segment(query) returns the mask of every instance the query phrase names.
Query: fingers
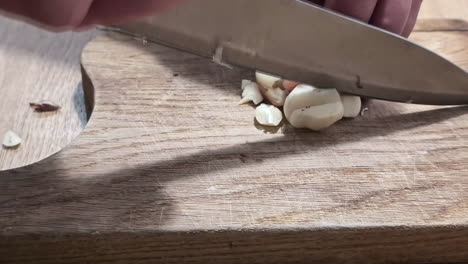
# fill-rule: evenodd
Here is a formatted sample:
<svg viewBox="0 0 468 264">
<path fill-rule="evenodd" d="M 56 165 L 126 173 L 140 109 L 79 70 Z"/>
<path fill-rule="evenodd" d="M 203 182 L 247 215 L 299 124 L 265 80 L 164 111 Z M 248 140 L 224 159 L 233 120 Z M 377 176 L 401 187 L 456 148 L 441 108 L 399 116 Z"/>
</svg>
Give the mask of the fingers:
<svg viewBox="0 0 468 264">
<path fill-rule="evenodd" d="M 376 26 L 392 32 L 398 34 L 402 33 L 408 20 L 412 5 L 412 1 L 408 0 L 380 0 L 377 4 L 373 15 L 370 21 L 370 23 Z"/>
<path fill-rule="evenodd" d="M 364 22 L 368 22 L 371 18 L 375 8 L 378 1 L 376 0 L 325 0 L 324 7 L 328 8 L 341 13 L 355 18 Z"/>
<path fill-rule="evenodd" d="M 415 24 L 416 24 L 419 12 L 422 4 L 422 0 L 413 0 L 409 16 L 406 24 L 402 32 L 402 36 L 406 37 L 410 37 L 409 36 L 414 28 Z"/>
<path fill-rule="evenodd" d="M 22 17 L 29 21 L 52 27 L 58 30 L 63 29 L 74 28 L 80 24 L 88 12 L 93 0 L 36 0 L 32 1 L 28 0 L 2 0 L 0 3 L 3 10 Z"/>
<path fill-rule="evenodd" d="M 38 24 L 57 31 L 80 28 L 81 29 L 97 24 L 114 24 L 128 21 L 128 20 L 155 13 L 163 10 L 172 5 L 183 0 L 140 0 L 136 1 L 120 0 L 23 0 L 0 0 L 0 9 L 20 17 L 35 24 Z"/>
<path fill-rule="evenodd" d="M 318 0 L 308 0 L 317 4 L 323 4 L 325 7 L 344 14 L 355 18 L 364 22 L 367 22 L 381 28 L 407 37 L 413 29 L 421 6 L 422 0 L 341 0 L 326 0 L 322 1 Z"/>
<path fill-rule="evenodd" d="M 179 0 L 140 0 L 136 1 L 120 0 L 95 0 L 88 14 L 81 25 L 83 27 L 99 24 L 116 24 L 128 21 L 135 18 L 152 14 L 163 10 L 181 1 Z"/>
</svg>

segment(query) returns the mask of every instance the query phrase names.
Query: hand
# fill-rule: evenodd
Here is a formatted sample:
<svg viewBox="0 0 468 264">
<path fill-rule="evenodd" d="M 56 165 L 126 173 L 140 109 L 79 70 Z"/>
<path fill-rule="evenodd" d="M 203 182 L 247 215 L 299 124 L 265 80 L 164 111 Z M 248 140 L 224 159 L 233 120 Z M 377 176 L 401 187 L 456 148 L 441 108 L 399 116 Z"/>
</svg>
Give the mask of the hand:
<svg viewBox="0 0 468 264">
<path fill-rule="evenodd" d="M 408 37 L 412 31 L 415 25 L 422 1 L 423 0 L 308 0 L 311 2 L 355 18 L 400 35 Z"/>
<path fill-rule="evenodd" d="M 136 1 L 120 0 L 0 0 L 0 9 L 20 16 L 29 20 L 52 28 L 56 30 L 61 30 L 83 28 L 98 24 L 114 24 L 124 22 L 142 16 L 151 14 L 162 10 L 181 0 L 140 0 Z M 369 23 L 406 37 L 410 34 L 414 27 L 422 0 L 308 0 L 314 3 L 318 4 Z"/>
<path fill-rule="evenodd" d="M 19 16 L 28 21 L 58 31 L 73 29 L 80 29 L 89 27 L 99 24 L 115 24 L 125 22 L 129 20 L 161 11 L 181 0 L 137 0 L 133 1 L 129 0 L 0 0 L 0 9 L 12 14 Z"/>
</svg>

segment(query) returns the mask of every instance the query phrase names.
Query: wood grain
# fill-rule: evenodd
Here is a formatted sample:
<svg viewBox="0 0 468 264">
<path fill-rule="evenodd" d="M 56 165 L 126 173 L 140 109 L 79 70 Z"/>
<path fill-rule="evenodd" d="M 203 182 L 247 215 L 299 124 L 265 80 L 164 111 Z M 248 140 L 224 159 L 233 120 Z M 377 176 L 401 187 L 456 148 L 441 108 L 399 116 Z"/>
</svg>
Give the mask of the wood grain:
<svg viewBox="0 0 468 264">
<path fill-rule="evenodd" d="M 468 107 L 431 107 L 371 101 L 367 115 L 354 120 L 344 120 L 322 134 L 288 128 L 268 135 L 254 127 L 252 107 L 238 107 L 240 79 L 252 77 L 252 73 L 226 69 L 203 59 L 116 34 L 96 38 L 87 46 L 82 57 L 83 66 L 94 85 L 85 89 L 95 92 L 95 108 L 87 128 L 79 138 L 62 152 L 42 162 L 20 169 L 0 173 L 0 262 L 9 263 L 118 263 L 159 261 L 170 263 L 291 263 L 317 261 L 359 263 L 413 262 L 417 263 L 468 262 L 468 130 Z M 419 42 L 440 52 L 466 68 L 466 32 L 417 32 L 412 37 Z M 444 45 L 442 40 L 450 40 L 451 45 Z"/>
<path fill-rule="evenodd" d="M 255 231 L 250 230 L 238 231 L 200 232 L 193 233 L 183 232 L 173 232 L 153 234 L 147 233 L 87 234 L 49 237 L 28 235 L 13 239 L 0 248 L 3 258 L 0 263 L 175 263 L 241 263 L 363 263 L 466 263 L 467 256 L 466 247 L 468 234 L 467 229 L 458 227 L 419 227 L 410 229 L 403 228 L 371 228 L 367 229 L 357 228 L 349 229 L 297 230 Z M 47 257 L 38 258 L 33 256 L 44 256 L 47 253 Z"/>
<path fill-rule="evenodd" d="M 464 0 L 424 0 L 419 17 L 421 19 L 449 19 L 468 20 L 468 1 Z"/>
<path fill-rule="evenodd" d="M 0 137 L 8 130 L 13 130 L 22 136 L 25 142 L 20 148 L 13 152 L 0 149 L 0 171 L 24 166 L 34 163 L 52 155 L 66 146 L 81 132 L 86 123 L 85 108 L 80 84 L 79 55 L 83 47 L 97 32 L 56 34 L 49 33 L 30 26 L 0 17 L 0 32 L 2 36 L 0 51 L 0 85 L 2 93 L 0 100 L 0 110 L 2 114 L 0 121 Z M 464 0 L 452 0 L 448 3 L 444 0 L 425 1 L 420 15 L 421 21 L 417 29 L 422 27 L 426 30 L 444 31 L 448 28 L 454 29 L 453 22 L 465 27 L 457 26 L 455 28 L 466 30 L 466 18 L 468 2 Z M 62 106 L 62 110 L 56 114 L 34 114 L 27 105 L 31 101 L 40 100 L 45 98 L 52 99 Z M 427 19 L 445 19 L 434 22 Z"/>
<path fill-rule="evenodd" d="M 55 34 L 43 31 L 25 24 L 0 17 L 0 33 L 2 37 L 0 44 L 0 88 L 1 92 L 0 105 L 0 139 L 9 130 L 13 130 L 22 137 L 23 143 L 20 148 L 13 151 L 0 148 L 0 171 L 25 166 L 41 160 L 50 156 L 68 145 L 83 129 L 87 121 L 83 98 L 79 60 L 83 46 L 94 36 L 96 32 Z M 38 114 L 29 107 L 29 102 L 36 102 L 45 99 L 53 101 L 63 107 L 59 112 Z"/>
</svg>

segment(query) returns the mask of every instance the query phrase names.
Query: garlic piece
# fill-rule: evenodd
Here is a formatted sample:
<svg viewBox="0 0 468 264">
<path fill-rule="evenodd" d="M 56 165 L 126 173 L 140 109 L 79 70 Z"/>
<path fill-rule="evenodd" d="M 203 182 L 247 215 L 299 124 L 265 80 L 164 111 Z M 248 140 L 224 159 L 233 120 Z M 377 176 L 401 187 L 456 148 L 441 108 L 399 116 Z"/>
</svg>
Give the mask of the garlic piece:
<svg viewBox="0 0 468 264">
<path fill-rule="evenodd" d="M 312 130 L 319 131 L 329 127 L 343 118 L 344 110 L 340 95 L 336 89 L 319 89 L 312 86 L 300 84 L 289 95 L 286 99 L 284 109 L 285 116 L 292 126 L 299 128 L 308 128 Z"/>
<path fill-rule="evenodd" d="M 293 112 L 290 118 L 288 119 L 293 127 L 298 128 L 307 128 L 316 131 L 320 131 L 325 129 L 329 127 L 338 121 L 342 119 L 343 115 L 343 106 L 341 102 L 328 104 L 299 109 Z"/>
<path fill-rule="evenodd" d="M 262 125 L 267 126 L 278 126 L 281 122 L 283 118 L 283 114 L 282 113 L 279 109 L 274 106 L 265 104 L 262 104 L 256 108 L 255 115 L 257 122 Z"/>
<path fill-rule="evenodd" d="M 354 118 L 360 115 L 362 106 L 361 98 L 358 96 L 341 94 L 341 99 L 344 109 L 344 117 L 347 118 Z"/>
<path fill-rule="evenodd" d="M 284 110 L 286 118 L 289 118 L 295 110 L 312 106 L 316 106 L 326 104 L 341 102 L 341 98 L 340 95 L 336 89 L 319 89 L 309 85 L 300 84 L 290 93 L 285 102 Z"/>
<path fill-rule="evenodd" d="M 240 105 L 252 102 L 256 105 L 257 105 L 263 101 L 263 97 L 261 93 L 257 84 L 256 83 L 245 80 L 243 80 L 242 83 L 242 87 L 243 91 L 242 94 L 242 98 L 239 103 Z"/>
<path fill-rule="evenodd" d="M 283 80 L 279 77 L 258 72 L 256 72 L 256 78 L 257 82 L 260 86 L 265 97 L 274 105 L 279 107 L 283 106 L 286 98 L 288 94 L 288 91 L 284 89 L 283 84 Z"/>
<path fill-rule="evenodd" d="M 280 77 L 272 75 L 256 72 L 256 80 L 258 84 L 264 88 L 269 89 L 276 87 L 274 88 L 279 88 L 280 84 L 281 84 L 282 80 Z"/>
<path fill-rule="evenodd" d="M 5 148 L 14 148 L 20 145 L 22 141 L 22 140 L 17 134 L 12 131 L 8 131 L 4 136 L 3 141 L 2 143 Z"/>
<path fill-rule="evenodd" d="M 241 87 L 242 91 L 249 85 L 253 83 L 252 81 L 244 79 L 243 81 L 242 79 Z"/>
</svg>

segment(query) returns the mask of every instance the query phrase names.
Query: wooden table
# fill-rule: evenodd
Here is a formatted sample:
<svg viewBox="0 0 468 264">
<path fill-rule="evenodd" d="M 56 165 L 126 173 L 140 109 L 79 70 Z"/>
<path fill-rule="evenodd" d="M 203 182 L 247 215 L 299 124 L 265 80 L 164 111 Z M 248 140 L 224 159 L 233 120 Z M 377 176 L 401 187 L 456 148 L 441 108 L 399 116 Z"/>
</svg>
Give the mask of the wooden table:
<svg viewBox="0 0 468 264">
<path fill-rule="evenodd" d="M 140 42 L 125 36 L 112 35 L 96 39 L 85 48 L 82 63 L 94 86 L 85 78 L 85 93 L 95 92 L 94 112 L 84 133 L 62 152 L 42 162 L 20 169 L 0 173 L 0 263 L 78 263 L 89 262 L 146 263 L 152 261 L 167 263 L 292 263 L 317 261 L 359 263 L 380 263 L 404 261 L 422 263 L 462 262 L 468 260 L 468 181 L 465 173 L 468 167 L 468 124 L 466 107 L 446 108 L 397 104 L 373 101 L 366 117 L 343 122 L 321 134 L 286 129 L 275 134 L 264 134 L 253 126 L 251 108 L 236 106 L 240 78 L 251 77 L 249 72 L 230 71 L 196 57 Z M 468 64 L 463 49 L 467 29 L 453 28 L 461 23 L 432 23 L 421 23 L 412 38 L 442 52 L 466 68 Z M 42 119 L 63 117 L 63 112 Z"/>
</svg>

